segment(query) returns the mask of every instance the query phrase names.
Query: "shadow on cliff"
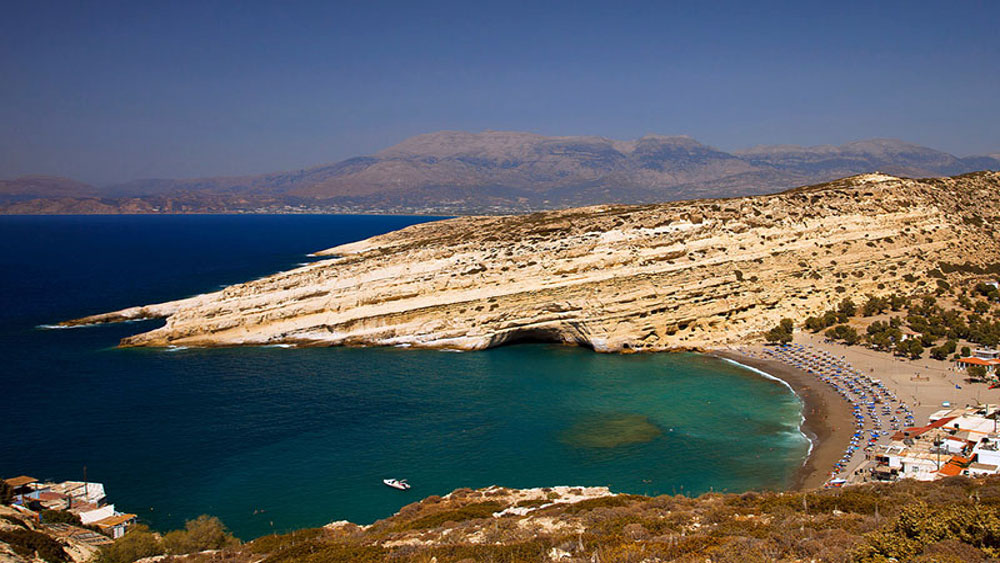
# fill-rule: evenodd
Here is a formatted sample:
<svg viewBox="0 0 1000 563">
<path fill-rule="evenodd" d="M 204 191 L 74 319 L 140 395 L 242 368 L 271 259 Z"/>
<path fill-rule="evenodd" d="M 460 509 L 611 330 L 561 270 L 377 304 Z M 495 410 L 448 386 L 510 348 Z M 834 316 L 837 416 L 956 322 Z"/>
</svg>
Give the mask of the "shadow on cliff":
<svg viewBox="0 0 1000 563">
<path fill-rule="evenodd" d="M 594 350 L 594 345 L 587 336 L 577 329 L 555 328 L 528 328 L 509 331 L 495 335 L 490 343 L 490 348 L 520 344 L 556 344 L 581 347 Z"/>
</svg>

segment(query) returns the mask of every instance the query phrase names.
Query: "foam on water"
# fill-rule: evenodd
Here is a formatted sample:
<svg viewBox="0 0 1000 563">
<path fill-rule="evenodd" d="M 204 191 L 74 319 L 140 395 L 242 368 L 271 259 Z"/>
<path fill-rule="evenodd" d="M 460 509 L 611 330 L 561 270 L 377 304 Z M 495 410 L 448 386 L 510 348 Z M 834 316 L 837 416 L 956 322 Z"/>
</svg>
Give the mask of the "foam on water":
<svg viewBox="0 0 1000 563">
<path fill-rule="evenodd" d="M 773 380 L 782 384 L 804 405 L 804 403 L 801 398 L 792 386 L 787 382 L 782 379 L 757 368 L 743 364 L 734 360 L 727 358 L 719 358 L 726 362 L 757 374 L 769 380 Z M 813 439 L 802 430 L 806 421 L 804 414 L 800 410 L 800 419 L 796 429 L 798 437 L 803 438 L 809 443 L 806 459 L 801 463 L 805 464 L 815 445 Z"/>
</svg>

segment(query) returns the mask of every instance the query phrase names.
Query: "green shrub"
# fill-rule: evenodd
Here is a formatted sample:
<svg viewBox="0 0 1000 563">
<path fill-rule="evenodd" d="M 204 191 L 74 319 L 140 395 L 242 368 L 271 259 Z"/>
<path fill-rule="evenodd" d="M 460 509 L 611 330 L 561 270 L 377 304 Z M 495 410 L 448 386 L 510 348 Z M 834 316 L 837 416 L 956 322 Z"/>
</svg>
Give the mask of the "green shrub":
<svg viewBox="0 0 1000 563">
<path fill-rule="evenodd" d="M 861 340 L 855 328 L 846 325 L 839 325 L 826 331 L 825 336 L 833 340 L 840 340 L 849 345 L 856 344 Z"/>
<path fill-rule="evenodd" d="M 274 553 L 282 549 L 304 542 L 315 539 L 323 534 L 323 528 L 313 528 L 309 529 L 297 530 L 287 534 L 275 534 L 263 536 L 254 540 L 246 546 L 252 553 L 263 554 Z"/>
<path fill-rule="evenodd" d="M 493 513 L 499 511 L 504 507 L 498 502 L 492 501 L 471 504 L 460 508 L 433 513 L 420 517 L 405 523 L 398 527 L 397 531 L 413 529 L 420 529 L 435 528 L 449 521 L 460 522 L 468 520 L 492 517 Z"/>
<path fill-rule="evenodd" d="M 206 515 L 202 515 L 193 520 L 185 521 L 185 530 L 177 530 L 167 533 L 163 538 L 163 544 L 167 552 L 171 554 L 186 554 L 235 546 L 239 544 L 239 540 L 233 537 L 218 518 Z"/>
<path fill-rule="evenodd" d="M 110 545 L 102 547 L 95 559 L 95 563 L 131 563 L 139 559 L 164 554 L 164 549 L 162 543 L 145 525 L 133 525 L 126 534 Z"/>
<path fill-rule="evenodd" d="M 985 379 L 987 374 L 985 366 L 975 365 L 970 365 L 966 370 L 968 377 L 972 379 Z"/>
<path fill-rule="evenodd" d="M 888 528 L 868 534 L 864 545 L 859 548 L 856 555 L 860 561 L 883 561 L 887 559 L 909 560 L 921 553 L 925 546 L 948 540 L 954 540 L 971 546 L 991 557 L 1000 556 L 1000 515 L 995 507 L 984 507 L 980 505 L 959 505 L 931 506 L 921 501 L 904 506 L 897 517 Z"/>
<path fill-rule="evenodd" d="M 67 511 L 59 510 L 53 510 L 43 509 L 40 514 L 42 523 L 64 523 L 82 527 L 82 523 L 78 515 Z"/>
<path fill-rule="evenodd" d="M 323 543 L 313 540 L 284 549 L 264 559 L 264 563 L 339 563 L 343 562 L 360 563 L 373 563 L 386 561 L 389 551 L 380 546 L 366 545 L 334 544 Z"/>
<path fill-rule="evenodd" d="M 765 335 L 766 340 L 771 343 L 790 343 L 793 338 L 793 322 L 791 319 L 783 318 L 776 327 L 769 330 Z"/>
<path fill-rule="evenodd" d="M 491 561 L 517 563 L 531 563 L 547 560 L 545 547 L 535 542 L 522 542 L 510 544 L 492 545 L 488 544 L 470 545 L 451 545 L 432 548 L 427 552 L 428 558 L 436 557 L 438 561 Z"/>
</svg>

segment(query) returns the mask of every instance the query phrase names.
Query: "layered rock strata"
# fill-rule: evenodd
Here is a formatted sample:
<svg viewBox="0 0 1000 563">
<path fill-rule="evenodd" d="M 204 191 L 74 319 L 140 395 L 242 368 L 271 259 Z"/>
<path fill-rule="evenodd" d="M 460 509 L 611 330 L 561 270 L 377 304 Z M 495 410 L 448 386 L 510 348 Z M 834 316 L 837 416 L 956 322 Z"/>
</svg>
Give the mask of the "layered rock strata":
<svg viewBox="0 0 1000 563">
<path fill-rule="evenodd" d="M 986 269 L 1000 261 L 997 237 L 992 227 L 1000 218 L 1000 172 L 982 172 L 950 178 L 912 180 L 873 173 L 767 196 L 635 206 L 598 206 L 516 216 L 459 218 L 424 224 L 319 252 L 325 259 L 291 270 L 201 296 L 68 321 L 68 325 L 165 317 L 164 327 L 123 339 L 122 346 L 221 346 L 287 344 L 303 346 L 374 345 L 476 350 L 524 340 L 577 344 L 605 352 L 719 347 L 753 339 L 785 317 L 799 320 L 827 309 L 844 298 L 900 291 L 910 293 L 934 289 L 943 263 Z"/>
</svg>

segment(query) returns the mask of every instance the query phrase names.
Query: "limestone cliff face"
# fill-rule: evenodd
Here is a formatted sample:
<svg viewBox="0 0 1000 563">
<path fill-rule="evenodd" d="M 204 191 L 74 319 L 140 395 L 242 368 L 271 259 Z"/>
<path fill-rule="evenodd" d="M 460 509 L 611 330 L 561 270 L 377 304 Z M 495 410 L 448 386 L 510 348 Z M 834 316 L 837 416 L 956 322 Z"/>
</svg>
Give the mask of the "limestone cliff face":
<svg viewBox="0 0 1000 563">
<path fill-rule="evenodd" d="M 598 206 L 520 216 L 466 217 L 419 225 L 318 253 L 329 258 L 296 269 L 192 298 L 84 318 L 67 325 L 165 316 L 166 326 L 122 340 L 123 346 L 344 345 L 384 345 L 478 350 L 524 339 L 572 343 L 607 352 L 717 347 L 753 339 L 784 316 L 799 320 L 830 307 L 843 298 L 935 287 L 935 279 L 926 274 L 944 262 L 984 265 L 1000 262 L 1000 245 L 992 225 L 1000 219 L 1000 172 L 983 172 L 951 178 L 914 180 L 871 174 L 768 196 L 636 206 Z"/>
</svg>

